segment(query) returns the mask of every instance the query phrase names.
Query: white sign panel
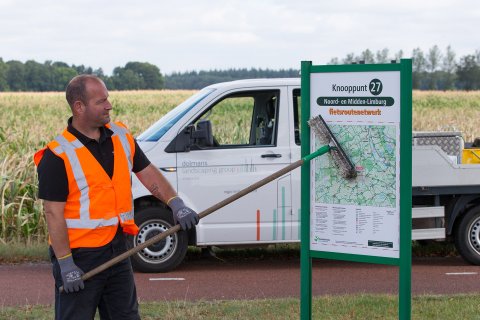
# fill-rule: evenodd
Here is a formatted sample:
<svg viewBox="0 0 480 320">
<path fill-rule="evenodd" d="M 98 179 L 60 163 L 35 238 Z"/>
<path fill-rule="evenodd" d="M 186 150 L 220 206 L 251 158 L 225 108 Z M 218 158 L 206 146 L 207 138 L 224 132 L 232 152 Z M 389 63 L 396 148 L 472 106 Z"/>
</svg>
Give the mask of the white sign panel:
<svg viewBox="0 0 480 320">
<path fill-rule="evenodd" d="M 311 167 L 311 211 L 310 250 L 395 258 L 399 258 L 400 198 L 399 194 L 400 140 L 400 71 L 390 71 L 388 72 L 357 72 L 311 73 L 311 117 L 321 115 L 356 168 L 358 176 L 352 180 L 346 180 L 340 176 L 330 155 L 323 155 L 313 160 Z M 321 145 L 312 132 L 311 152 L 317 150 Z"/>
</svg>

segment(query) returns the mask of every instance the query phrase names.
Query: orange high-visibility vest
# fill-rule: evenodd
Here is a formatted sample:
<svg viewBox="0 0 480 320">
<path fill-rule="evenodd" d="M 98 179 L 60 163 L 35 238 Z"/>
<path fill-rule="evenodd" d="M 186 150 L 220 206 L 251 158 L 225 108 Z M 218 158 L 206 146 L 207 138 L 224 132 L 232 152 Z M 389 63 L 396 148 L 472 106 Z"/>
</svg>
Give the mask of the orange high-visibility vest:
<svg viewBox="0 0 480 320">
<path fill-rule="evenodd" d="M 70 248 L 87 247 L 98 247 L 108 244 L 114 237 L 120 221 L 124 232 L 134 235 L 138 233 L 138 228 L 134 222 L 134 216 L 130 174 L 132 169 L 135 146 L 133 137 L 121 122 L 115 123 L 111 122 L 105 126 L 113 131 L 112 139 L 114 155 L 114 169 L 112 178 L 110 178 L 101 165 L 84 145 L 72 134 L 65 130 L 44 148 L 34 155 L 34 162 L 38 166 L 47 147 L 56 155 L 63 159 L 67 175 L 69 192 L 64 211 L 70 244 Z"/>
</svg>

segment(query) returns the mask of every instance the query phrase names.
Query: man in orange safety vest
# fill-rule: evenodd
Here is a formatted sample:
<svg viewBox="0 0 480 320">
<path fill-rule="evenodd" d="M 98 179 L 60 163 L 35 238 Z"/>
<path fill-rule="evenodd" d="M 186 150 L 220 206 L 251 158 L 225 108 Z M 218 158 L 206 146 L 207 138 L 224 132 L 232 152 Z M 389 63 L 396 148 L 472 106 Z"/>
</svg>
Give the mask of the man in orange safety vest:
<svg viewBox="0 0 480 320">
<path fill-rule="evenodd" d="M 161 173 L 146 157 L 125 125 L 119 122 L 112 122 L 110 118 L 111 105 L 107 88 L 102 80 L 92 75 L 78 75 L 70 81 L 66 90 L 66 97 L 72 112 L 66 129 L 45 147 L 37 152 L 34 157 L 39 179 L 39 198 L 44 199 L 44 208 L 49 233 L 50 253 L 55 281 L 55 319 L 93 319 L 98 308 L 101 319 L 139 319 L 137 298 L 131 263 L 127 259 L 96 275 L 84 283 L 81 277 L 84 273 L 126 251 L 125 234 L 135 235 L 139 230 L 134 221 L 134 212 L 131 188 L 131 172 L 133 172 L 151 193 L 171 208 L 175 222 L 185 231 L 195 226 L 199 220 L 197 213 L 185 205 L 182 200 Z M 64 288 L 63 292 L 58 291 L 60 286 Z"/>
</svg>

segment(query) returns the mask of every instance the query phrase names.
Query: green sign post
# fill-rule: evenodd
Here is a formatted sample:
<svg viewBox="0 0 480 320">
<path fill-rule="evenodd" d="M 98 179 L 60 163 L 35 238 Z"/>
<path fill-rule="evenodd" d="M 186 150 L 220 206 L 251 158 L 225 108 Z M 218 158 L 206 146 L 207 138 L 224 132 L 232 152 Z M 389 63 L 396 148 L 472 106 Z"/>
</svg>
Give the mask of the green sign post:
<svg viewBox="0 0 480 320">
<path fill-rule="evenodd" d="M 310 61 L 303 61 L 301 66 L 302 118 L 301 152 L 303 157 L 318 149 L 323 144 L 310 131 L 306 121 L 320 114 L 356 168 L 357 176 L 354 180 L 345 180 L 339 174 L 330 155 L 324 155 L 304 164 L 301 170 L 301 222 L 301 320 L 312 319 L 312 259 L 318 258 L 391 265 L 399 267 L 399 319 L 411 319 L 411 186 L 412 170 L 411 131 L 412 108 L 411 59 L 402 59 L 400 63 L 367 65 L 368 64 L 314 66 Z"/>
</svg>

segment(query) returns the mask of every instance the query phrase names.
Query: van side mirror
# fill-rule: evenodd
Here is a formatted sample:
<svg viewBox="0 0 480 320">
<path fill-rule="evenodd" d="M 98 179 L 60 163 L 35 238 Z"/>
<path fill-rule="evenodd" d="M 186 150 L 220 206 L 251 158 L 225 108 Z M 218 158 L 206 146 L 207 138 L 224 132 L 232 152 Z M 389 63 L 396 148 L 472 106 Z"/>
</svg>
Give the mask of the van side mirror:
<svg viewBox="0 0 480 320">
<path fill-rule="evenodd" d="M 211 122 L 208 120 L 200 120 L 197 124 L 197 125 L 196 129 L 192 132 L 193 143 L 194 145 L 200 147 L 198 148 L 208 147 L 212 147 L 214 144 L 212 130 Z"/>
<path fill-rule="evenodd" d="M 196 127 L 192 124 L 184 128 L 170 143 L 165 149 L 165 152 L 169 153 L 180 152 L 188 152 L 192 149 L 196 149 L 196 150 L 214 146 L 214 142 L 211 123 L 209 120 L 201 120 L 197 123 Z"/>
<path fill-rule="evenodd" d="M 183 152 L 189 152 L 192 141 L 191 135 L 194 130 L 194 125 L 189 125 L 182 130 L 167 146 L 164 151 L 168 153 Z"/>
</svg>

